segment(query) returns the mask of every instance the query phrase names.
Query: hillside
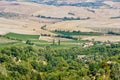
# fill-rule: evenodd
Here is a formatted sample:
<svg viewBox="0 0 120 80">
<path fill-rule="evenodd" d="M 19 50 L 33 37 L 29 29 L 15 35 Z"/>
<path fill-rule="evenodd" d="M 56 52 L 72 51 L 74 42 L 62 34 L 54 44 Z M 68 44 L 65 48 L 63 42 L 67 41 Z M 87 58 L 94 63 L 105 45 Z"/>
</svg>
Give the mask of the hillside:
<svg viewBox="0 0 120 80">
<path fill-rule="evenodd" d="M 120 80 L 120 0 L 0 0 L 0 80 Z"/>
<path fill-rule="evenodd" d="M 94 46 L 86 48 L 76 47 L 75 47 L 68 49 L 56 49 L 57 46 L 53 47 L 48 47 L 42 48 L 34 46 L 12 46 L 1 48 L 0 46 L 0 80 L 20 80 L 24 79 L 29 80 L 86 80 L 84 79 L 91 80 L 119 80 L 120 78 L 120 74 L 119 76 L 120 70 L 120 44 L 110 44 L 110 46 L 109 47 L 104 45 L 100 46 Z"/>
<path fill-rule="evenodd" d="M 51 30 L 55 30 L 57 29 L 64 30 L 68 30 L 72 31 L 74 30 L 78 31 L 79 30 L 85 32 L 102 32 L 106 33 L 110 31 L 116 32 L 119 33 L 120 31 L 119 27 L 120 25 L 119 21 L 120 21 L 119 15 L 120 16 L 119 2 L 107 1 L 101 2 L 104 3 L 111 6 L 111 7 L 100 6 L 99 8 L 85 7 L 72 6 L 68 5 L 61 6 L 49 5 L 39 4 L 31 2 L 18 1 L 14 1 L 10 2 L 11 1 L 6 1 L 2 0 L 1 2 L 0 0 L 0 33 L 3 34 L 10 32 L 20 33 L 25 34 L 43 34 L 58 35 L 56 34 L 51 32 Z M 46 27 L 46 30 L 41 28 Z M 102 1 L 98 1 L 96 2 L 100 2 Z M 76 2 L 74 1 L 72 1 L 72 2 Z M 69 2 L 68 0 L 67 2 Z M 77 0 L 76 1 L 77 2 Z"/>
<path fill-rule="evenodd" d="M 21 0 L 24 1 L 33 2 L 41 4 L 53 5 L 60 6 L 73 6 L 86 7 L 96 7 L 96 8 L 101 6 L 112 7 L 106 3 L 103 3 L 107 1 L 116 2 L 120 2 L 119 0 Z"/>
</svg>

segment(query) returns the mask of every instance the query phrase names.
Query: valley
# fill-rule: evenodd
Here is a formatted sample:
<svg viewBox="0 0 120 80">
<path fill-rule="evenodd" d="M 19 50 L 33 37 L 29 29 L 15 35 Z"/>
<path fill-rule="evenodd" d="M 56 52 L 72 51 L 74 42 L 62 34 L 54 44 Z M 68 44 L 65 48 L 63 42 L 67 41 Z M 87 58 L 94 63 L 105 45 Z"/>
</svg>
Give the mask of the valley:
<svg viewBox="0 0 120 80">
<path fill-rule="evenodd" d="M 0 80 L 120 80 L 120 23 L 120 0 L 0 0 Z"/>
</svg>

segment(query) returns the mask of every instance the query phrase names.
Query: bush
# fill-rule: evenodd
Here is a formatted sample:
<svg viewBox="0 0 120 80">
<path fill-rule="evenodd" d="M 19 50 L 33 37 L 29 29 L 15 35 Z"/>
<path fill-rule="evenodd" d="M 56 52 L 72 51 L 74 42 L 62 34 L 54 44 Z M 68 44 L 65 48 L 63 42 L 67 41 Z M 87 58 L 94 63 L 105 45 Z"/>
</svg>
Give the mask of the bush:
<svg viewBox="0 0 120 80">
<path fill-rule="evenodd" d="M 35 44 L 33 43 L 29 40 L 28 41 L 27 39 L 26 44 L 33 45 Z"/>
</svg>

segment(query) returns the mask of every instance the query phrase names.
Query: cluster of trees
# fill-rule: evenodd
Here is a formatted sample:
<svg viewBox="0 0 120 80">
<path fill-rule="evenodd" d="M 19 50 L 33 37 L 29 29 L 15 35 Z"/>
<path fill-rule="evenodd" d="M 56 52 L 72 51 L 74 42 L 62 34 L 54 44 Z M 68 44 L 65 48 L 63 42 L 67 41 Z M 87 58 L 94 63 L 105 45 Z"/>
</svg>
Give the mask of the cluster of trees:
<svg viewBox="0 0 120 80">
<path fill-rule="evenodd" d="M 50 19 L 54 19 L 67 20 L 85 20 L 90 19 L 90 17 L 84 18 L 76 17 L 78 18 L 72 17 L 66 17 L 60 18 L 48 16 L 39 15 L 35 17 Z M 67 13 L 73 15 L 75 14 L 69 13 Z"/>
<path fill-rule="evenodd" d="M 73 37 L 70 35 L 56 35 L 55 37 L 65 38 L 69 39 L 78 40 L 78 38 Z"/>
<path fill-rule="evenodd" d="M 82 32 L 78 30 L 79 31 L 71 31 L 59 30 L 55 30 L 54 32 L 59 34 L 68 35 L 89 35 L 93 36 L 102 35 L 102 33 L 94 32 Z"/>
<path fill-rule="evenodd" d="M 61 18 L 53 17 L 49 16 L 37 15 L 36 17 L 40 18 L 51 19 L 63 19 Z"/>
<path fill-rule="evenodd" d="M 100 2 L 81 2 L 83 3 L 69 4 L 72 6 L 77 6 L 82 7 L 80 6 L 84 7 L 88 7 L 99 8 L 101 6 L 110 6 Z"/>
<path fill-rule="evenodd" d="M 116 35 L 120 35 L 120 33 L 117 33 L 115 32 L 110 31 L 106 34 Z"/>
<path fill-rule="evenodd" d="M 112 19 L 119 19 L 120 17 L 120 16 L 117 16 L 113 17 L 109 17 Z"/>
<path fill-rule="evenodd" d="M 76 18 L 72 17 L 64 17 L 63 20 L 81 20 L 81 18 L 80 17 Z"/>
<path fill-rule="evenodd" d="M 30 45 L 34 45 L 34 43 L 32 41 L 28 40 L 27 39 L 26 44 Z"/>
<path fill-rule="evenodd" d="M 79 47 L 75 47 L 68 49 L 56 49 L 50 46 L 48 46 L 44 48 L 29 46 L 17 46 L 5 47 L 0 49 L 0 80 L 120 80 L 120 44 L 112 44 L 108 46 L 102 45 L 98 45 L 85 48 Z M 83 56 L 84 54 L 84 57 L 80 58 L 80 56 Z"/>
<path fill-rule="evenodd" d="M 78 18 L 72 17 L 65 17 L 61 20 L 85 20 L 90 19 L 90 17 L 84 18 L 76 17 Z"/>
<path fill-rule="evenodd" d="M 7 12 L 0 12 L 0 17 L 10 18 L 14 17 L 19 16 L 19 14 Z"/>
<path fill-rule="evenodd" d="M 50 37 L 52 35 L 48 34 L 41 34 L 41 36 L 46 36 Z"/>
<path fill-rule="evenodd" d="M 61 45 L 61 41 L 59 39 L 57 43 L 56 44 L 55 39 L 53 39 L 52 45 L 54 46 L 58 45 L 59 47 Z"/>
<path fill-rule="evenodd" d="M 97 31 L 101 33 L 106 33 L 107 34 L 113 32 L 111 33 L 118 33 L 119 35 L 120 31 L 120 28 L 118 28 L 112 27 L 114 28 L 106 27 L 91 27 L 91 29 Z M 115 35 L 117 34 L 113 34 Z"/>
</svg>

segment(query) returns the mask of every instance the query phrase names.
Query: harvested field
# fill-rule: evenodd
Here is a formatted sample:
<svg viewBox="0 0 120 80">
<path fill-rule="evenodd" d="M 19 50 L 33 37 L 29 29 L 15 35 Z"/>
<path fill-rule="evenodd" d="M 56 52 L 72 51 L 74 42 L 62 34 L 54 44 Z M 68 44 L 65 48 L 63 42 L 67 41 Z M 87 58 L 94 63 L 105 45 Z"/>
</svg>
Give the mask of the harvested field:
<svg viewBox="0 0 120 80">
<path fill-rule="evenodd" d="M 85 36 L 81 38 L 83 39 L 81 40 L 90 40 L 94 39 L 96 41 L 100 41 L 104 42 L 108 41 L 115 42 L 119 42 L 120 40 L 120 36 Z"/>
<path fill-rule="evenodd" d="M 120 15 L 119 3 L 106 1 L 105 3 L 109 4 L 109 5 L 114 7 L 110 8 L 104 7 L 103 6 L 99 8 L 77 7 L 73 6 L 60 6 L 46 5 L 29 2 L 24 2 L 20 1 L 16 2 L 17 1 L 10 2 L 6 1 L 2 0 L 4 1 L 0 1 L 0 13 L 7 13 L 7 17 L 6 19 L 6 15 L 0 17 L 0 36 L 1 34 L 3 35 L 10 32 L 18 33 L 23 34 L 31 34 L 33 35 L 38 34 L 36 35 L 45 34 L 55 35 L 57 34 L 50 32 L 53 30 L 60 30 L 71 31 L 75 30 L 77 31 L 79 30 L 83 32 L 99 32 L 106 33 L 110 31 L 120 33 L 120 20 L 119 18 L 115 19 L 111 19 L 111 17 L 113 17 L 120 16 L 119 13 Z M 65 18 L 63 17 L 76 18 L 90 18 L 87 20 L 72 20 L 62 21 L 57 18 Z M 35 17 L 39 15 L 41 15 L 47 17 L 53 17 L 57 19 L 50 19 Z M 11 13 L 19 15 L 20 16 L 11 16 L 12 14 L 9 15 L 8 13 Z M 44 26 L 45 24 L 46 26 L 45 30 L 40 28 Z M 45 38 L 45 40 L 48 39 L 49 41 L 49 38 Z M 115 5 L 117 6 L 112 6 Z M 113 35 L 112 37 L 114 37 Z"/>
</svg>

